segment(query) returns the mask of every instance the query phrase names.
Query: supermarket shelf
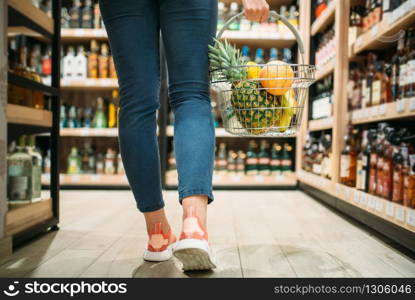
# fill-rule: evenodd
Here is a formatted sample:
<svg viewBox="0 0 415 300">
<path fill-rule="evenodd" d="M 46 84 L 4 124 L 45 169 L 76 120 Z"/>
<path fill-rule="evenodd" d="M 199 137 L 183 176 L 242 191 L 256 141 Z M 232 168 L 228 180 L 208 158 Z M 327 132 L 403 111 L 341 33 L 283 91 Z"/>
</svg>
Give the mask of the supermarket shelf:
<svg viewBox="0 0 415 300">
<path fill-rule="evenodd" d="M 388 47 L 388 44 L 393 45 L 397 41 L 399 37 L 400 31 L 409 27 L 415 23 L 415 7 L 409 8 L 401 7 L 394 11 L 392 16 L 392 20 L 384 20 L 378 24 L 372 27 L 372 29 L 359 36 L 356 41 L 354 47 L 354 53 L 357 54 L 365 50 L 378 50 L 382 48 Z M 413 1 L 407 1 L 405 5 L 401 5 L 403 6 L 410 5 Z M 394 18 L 397 21 L 393 21 Z"/>
<path fill-rule="evenodd" d="M 228 30 L 223 33 L 222 38 L 227 40 L 228 42 L 233 43 L 239 45 L 247 45 L 253 47 L 260 46 L 266 48 L 274 47 L 279 48 L 290 48 L 296 44 L 296 41 L 292 33 L 287 31 L 286 35 L 278 32 L 268 32 L 246 31 L 232 31 Z"/>
<path fill-rule="evenodd" d="M 53 95 L 58 95 L 59 93 L 58 89 L 48 86 L 43 84 L 24 77 L 17 75 L 16 74 L 12 72 L 8 72 L 8 82 L 15 85 L 28 89 L 40 91 L 46 93 L 44 94 Z"/>
<path fill-rule="evenodd" d="M 52 112 L 50 111 L 37 109 L 13 104 L 7 104 L 7 119 L 8 123 L 17 124 L 38 126 L 45 127 L 52 127 Z"/>
<path fill-rule="evenodd" d="M 98 90 L 113 89 L 118 88 L 118 81 L 117 79 L 107 78 L 100 78 L 96 79 L 92 78 L 88 78 L 86 79 L 62 79 L 61 82 L 61 89 L 65 89 L 88 90 Z"/>
<path fill-rule="evenodd" d="M 352 124 L 361 124 L 380 121 L 396 119 L 409 118 L 415 117 L 415 97 L 409 99 L 405 99 L 400 101 L 384 104 L 363 109 L 358 110 L 351 112 L 350 117 L 352 121 Z"/>
<path fill-rule="evenodd" d="M 297 181 L 295 174 L 291 173 L 283 176 L 277 176 L 245 175 L 241 175 L 215 174 L 213 177 L 213 186 L 216 187 L 265 187 L 276 187 L 281 186 L 290 187 L 296 187 Z M 171 186 L 178 186 L 177 171 L 171 170 L 166 172 L 166 185 Z"/>
<path fill-rule="evenodd" d="M 60 185 L 63 186 L 128 186 L 128 182 L 126 176 L 122 175 L 88 174 L 70 175 L 66 174 L 60 174 Z M 47 174 L 42 174 L 42 185 L 49 185 L 50 181 L 50 176 Z"/>
<path fill-rule="evenodd" d="M 325 178 L 303 170 L 301 170 L 297 172 L 297 176 L 298 180 L 307 184 L 317 189 L 322 190 L 332 195 L 333 194 L 335 189 L 335 185 L 333 181 L 329 179 Z"/>
<path fill-rule="evenodd" d="M 93 29 L 71 28 L 63 28 L 61 31 L 61 41 L 64 42 L 78 42 L 95 39 L 100 40 L 106 40 L 108 37 L 105 29 Z"/>
<path fill-rule="evenodd" d="M 337 1 L 332 1 L 330 5 L 327 8 L 320 16 L 320 17 L 316 19 L 313 23 L 311 27 L 311 32 L 312 36 L 316 35 L 316 34 L 325 29 L 325 27 L 334 21 L 335 17 L 335 2 Z"/>
<path fill-rule="evenodd" d="M 63 137 L 118 137 L 118 128 L 61 128 L 60 131 L 60 136 Z"/>
<path fill-rule="evenodd" d="M 315 120 L 310 120 L 309 123 L 309 131 L 318 131 L 330 129 L 333 127 L 333 117 L 329 117 L 327 118 Z"/>
<path fill-rule="evenodd" d="M 31 37 L 43 42 L 47 42 L 48 40 L 49 39 L 45 37 L 36 31 L 26 27 L 20 26 L 12 26 L 14 27 L 9 26 L 7 29 L 7 36 L 9 37 L 13 37 L 24 34 L 23 35 Z"/>
<path fill-rule="evenodd" d="M 315 77 L 316 81 L 318 81 L 329 75 L 334 72 L 335 64 L 335 59 L 332 59 L 331 61 L 322 66 L 317 67 L 316 74 L 315 72 Z"/>
<path fill-rule="evenodd" d="M 10 236 L 21 232 L 29 228 L 53 217 L 52 205 L 52 201 L 49 197 L 49 199 L 44 199 L 40 201 L 27 204 L 9 204 L 9 209 L 6 215 L 5 223 L 6 225 L 6 235 Z"/>
<path fill-rule="evenodd" d="M 226 131 L 224 128 L 215 128 L 215 136 L 220 138 L 221 137 L 239 137 L 234 135 L 233 135 L 227 132 Z M 166 127 L 166 135 L 170 137 L 172 137 L 174 134 L 174 126 L 170 125 Z"/>
<path fill-rule="evenodd" d="M 291 0 L 267 0 L 267 2 L 270 6 L 271 8 L 275 8 L 282 5 L 286 5 L 293 4 L 293 1 Z M 223 2 L 228 5 L 232 2 L 237 2 L 240 4 L 242 4 L 242 0 L 224 0 L 220 1 Z"/>
<path fill-rule="evenodd" d="M 50 38 L 53 34 L 54 20 L 50 17 L 44 12 L 38 8 L 33 5 L 31 0 L 7 0 L 8 6 L 12 8 L 9 13 L 9 26 L 22 26 L 27 27 L 36 31 L 37 32 Z"/>
</svg>

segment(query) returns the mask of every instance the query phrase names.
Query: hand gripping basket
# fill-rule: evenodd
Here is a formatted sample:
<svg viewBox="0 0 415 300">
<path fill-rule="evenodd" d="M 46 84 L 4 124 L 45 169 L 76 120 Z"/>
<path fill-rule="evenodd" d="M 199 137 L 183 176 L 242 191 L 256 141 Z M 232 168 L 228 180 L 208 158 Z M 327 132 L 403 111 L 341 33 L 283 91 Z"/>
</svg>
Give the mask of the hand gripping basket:
<svg viewBox="0 0 415 300">
<path fill-rule="evenodd" d="M 227 79 L 225 74 L 229 74 L 229 68 L 211 69 L 210 76 L 213 95 L 217 100 L 226 131 L 236 136 L 269 137 L 290 137 L 296 134 L 301 122 L 305 98 L 309 87 L 315 80 L 315 66 L 302 64 L 287 64 L 283 62 L 271 63 L 266 64 L 233 66 L 232 69 L 243 68 L 248 78 L 232 81 Z M 304 46 L 299 33 L 289 22 L 286 18 L 271 10 L 270 16 L 282 21 L 292 32 L 297 39 L 301 62 L 303 64 Z M 232 22 L 241 17 L 245 14 L 242 12 L 228 20 L 217 36 L 218 41 L 224 32 Z M 248 76 L 251 67 L 253 72 L 256 76 Z"/>
</svg>

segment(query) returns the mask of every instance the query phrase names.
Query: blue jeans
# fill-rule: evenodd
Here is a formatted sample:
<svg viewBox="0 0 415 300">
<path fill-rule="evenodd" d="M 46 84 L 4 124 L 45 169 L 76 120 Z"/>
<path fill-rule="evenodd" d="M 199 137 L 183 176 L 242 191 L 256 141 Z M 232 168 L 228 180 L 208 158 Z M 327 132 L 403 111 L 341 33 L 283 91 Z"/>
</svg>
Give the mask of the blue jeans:
<svg viewBox="0 0 415 300">
<path fill-rule="evenodd" d="M 100 0 L 100 8 L 107 32 L 118 75 L 120 94 L 119 137 L 121 154 L 127 177 L 137 203 L 138 209 L 142 212 L 151 212 L 164 207 L 161 185 L 160 168 L 160 158 L 156 132 L 156 113 L 159 107 L 160 68 L 159 61 L 159 37 L 161 32 L 167 60 L 170 104 L 175 116 L 174 142 L 179 180 L 179 200 L 194 195 L 207 195 L 209 203 L 213 200 L 212 187 L 212 180 L 215 140 L 209 93 L 208 64 L 208 44 L 212 43 L 217 23 L 217 0 Z"/>
</svg>

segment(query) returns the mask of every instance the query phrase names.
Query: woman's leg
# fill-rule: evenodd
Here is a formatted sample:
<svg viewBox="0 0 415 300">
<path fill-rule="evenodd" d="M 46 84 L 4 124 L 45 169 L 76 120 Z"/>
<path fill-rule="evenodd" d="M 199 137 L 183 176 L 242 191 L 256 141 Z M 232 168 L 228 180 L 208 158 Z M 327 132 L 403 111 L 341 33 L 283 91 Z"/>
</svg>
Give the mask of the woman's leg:
<svg viewBox="0 0 415 300">
<path fill-rule="evenodd" d="M 217 0 L 165 0 L 160 2 L 160 22 L 167 58 L 169 77 L 169 88 L 170 102 L 175 115 L 174 138 L 175 150 L 179 179 L 179 198 L 186 216 L 188 206 L 193 206 L 202 223 L 206 223 L 206 206 L 213 200 L 212 187 L 212 180 L 215 140 L 209 93 L 208 64 L 208 44 L 212 43 L 216 31 L 217 17 Z"/>
<path fill-rule="evenodd" d="M 159 106 L 159 26 L 159 9 L 157 1 L 151 0 L 125 0 L 121 1 L 107 0 L 100 0 L 100 5 L 118 75 L 121 99 L 120 101 L 119 132 L 120 149 L 127 176 L 135 198 L 137 202 L 138 209 L 145 214 L 148 232 L 152 230 L 155 223 L 162 222 L 164 231 L 170 230 L 163 210 L 164 204 L 162 197 L 161 187 L 159 151 L 156 133 L 156 112 Z"/>
</svg>

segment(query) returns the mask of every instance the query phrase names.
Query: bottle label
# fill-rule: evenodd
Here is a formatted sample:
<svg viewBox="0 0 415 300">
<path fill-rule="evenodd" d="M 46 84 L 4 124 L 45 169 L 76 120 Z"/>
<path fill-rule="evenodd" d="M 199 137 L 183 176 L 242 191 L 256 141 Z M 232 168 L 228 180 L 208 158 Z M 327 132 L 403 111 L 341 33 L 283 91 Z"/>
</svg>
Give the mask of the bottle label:
<svg viewBox="0 0 415 300">
<path fill-rule="evenodd" d="M 246 160 L 246 164 L 249 165 L 257 165 L 258 163 L 258 159 L 256 158 L 249 158 Z"/>
<path fill-rule="evenodd" d="M 33 165 L 32 170 L 32 197 L 35 198 L 40 198 L 41 196 L 41 174 L 42 174 L 41 170 L 41 166 L 37 165 Z"/>
<path fill-rule="evenodd" d="M 259 164 L 264 165 L 269 165 L 270 163 L 270 159 L 268 158 L 259 158 Z"/>
<path fill-rule="evenodd" d="M 409 154 L 410 168 L 410 174 L 413 175 L 415 174 L 415 154 L 411 154 L 410 156 Z M 414 196 L 415 198 L 415 195 Z"/>
<path fill-rule="evenodd" d="M 369 192 L 373 194 L 377 193 L 376 192 L 376 169 L 372 168 L 370 169 L 369 178 Z"/>
<path fill-rule="evenodd" d="M 377 80 L 373 82 L 372 87 L 372 105 L 378 105 L 380 104 L 381 96 L 381 81 L 379 80 Z"/>
<path fill-rule="evenodd" d="M 31 200 L 30 194 L 29 191 L 30 185 L 30 181 L 28 176 L 12 176 L 8 178 L 8 196 L 9 200 Z"/>
<path fill-rule="evenodd" d="M 362 184 L 363 166 L 363 161 L 360 159 L 358 159 L 356 165 L 356 188 L 360 190 L 362 190 Z"/>
<path fill-rule="evenodd" d="M 341 155 L 341 163 L 340 176 L 343 178 L 347 178 L 349 177 L 350 163 L 350 159 L 349 155 Z"/>
<path fill-rule="evenodd" d="M 218 161 L 217 159 L 217 166 L 220 167 L 225 167 L 227 165 L 227 161 L 223 159 L 219 159 Z"/>
<path fill-rule="evenodd" d="M 272 165 L 270 166 L 280 166 L 281 164 L 280 160 L 278 159 L 272 159 L 270 164 Z"/>
<path fill-rule="evenodd" d="M 382 177 L 383 187 L 382 191 L 383 197 L 385 197 L 386 199 L 390 199 L 391 195 L 392 185 L 392 162 L 384 162 L 383 167 L 383 179 Z"/>
<path fill-rule="evenodd" d="M 413 60 L 408 61 L 407 66 L 407 84 L 414 84 L 415 82 L 415 59 L 411 59 Z"/>
<path fill-rule="evenodd" d="M 24 165 L 16 162 L 11 162 L 13 163 L 9 163 L 8 171 L 8 175 L 11 176 L 22 176 L 24 173 Z"/>
<path fill-rule="evenodd" d="M 407 66 L 406 64 L 402 64 L 401 66 L 400 64 L 399 85 L 400 87 L 404 87 L 406 85 L 407 77 Z"/>
<path fill-rule="evenodd" d="M 313 164 L 313 169 L 312 167 L 313 173 L 314 173 L 318 175 L 321 175 L 322 169 L 321 165 L 319 164 Z"/>
</svg>

